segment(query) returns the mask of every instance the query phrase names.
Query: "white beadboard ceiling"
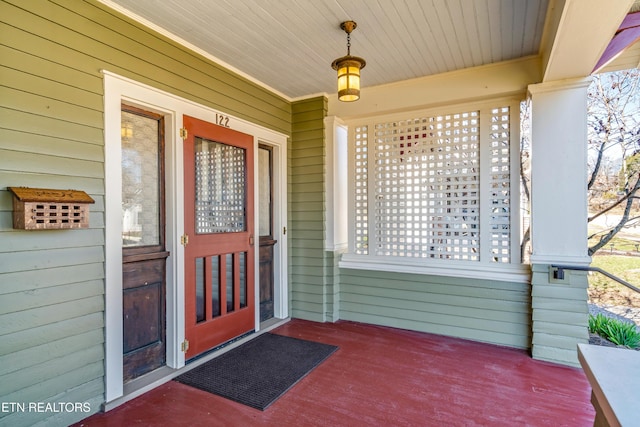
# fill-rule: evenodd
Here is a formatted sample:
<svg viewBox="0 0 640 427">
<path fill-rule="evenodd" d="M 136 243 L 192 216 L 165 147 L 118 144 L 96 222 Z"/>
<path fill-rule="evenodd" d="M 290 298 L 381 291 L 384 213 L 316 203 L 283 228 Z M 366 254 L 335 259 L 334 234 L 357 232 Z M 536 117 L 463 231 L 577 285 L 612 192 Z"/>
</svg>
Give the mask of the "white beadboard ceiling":
<svg viewBox="0 0 640 427">
<path fill-rule="evenodd" d="M 351 36 L 351 54 L 366 58 L 367 64 L 362 73 L 362 87 L 383 84 L 536 54 L 539 50 L 549 0 L 106 0 L 107 4 L 115 5 L 179 38 L 227 64 L 251 78 L 291 99 L 322 93 L 335 93 L 336 77 L 330 65 L 334 59 L 346 54 L 346 35 L 340 28 L 341 21 L 354 20 L 358 26 Z"/>
</svg>

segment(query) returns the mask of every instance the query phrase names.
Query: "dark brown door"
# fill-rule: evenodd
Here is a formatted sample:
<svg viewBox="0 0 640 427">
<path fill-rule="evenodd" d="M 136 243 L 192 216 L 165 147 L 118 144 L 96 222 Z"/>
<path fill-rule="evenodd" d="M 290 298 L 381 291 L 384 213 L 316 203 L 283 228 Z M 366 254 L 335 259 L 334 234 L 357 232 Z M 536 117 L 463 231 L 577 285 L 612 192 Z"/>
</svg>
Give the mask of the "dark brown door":
<svg viewBox="0 0 640 427">
<path fill-rule="evenodd" d="M 268 320 L 274 316 L 274 246 L 277 242 L 273 236 L 273 153 L 272 148 L 268 146 L 260 145 L 258 150 L 259 196 L 259 242 L 260 246 L 259 251 L 259 275 L 260 321 Z"/>
<path fill-rule="evenodd" d="M 164 122 L 162 116 L 135 108 L 123 105 L 122 110 L 122 213 L 123 291 L 123 380 L 127 382 L 166 364 L 166 260 L 168 253 L 165 248 L 164 166 Z"/>
<path fill-rule="evenodd" d="M 184 142 L 184 166 L 185 234 L 189 237 L 185 249 L 185 335 L 189 343 L 186 357 L 190 358 L 255 329 L 254 255 L 253 172 L 253 136 L 184 115 L 183 122 L 188 134 Z"/>
</svg>

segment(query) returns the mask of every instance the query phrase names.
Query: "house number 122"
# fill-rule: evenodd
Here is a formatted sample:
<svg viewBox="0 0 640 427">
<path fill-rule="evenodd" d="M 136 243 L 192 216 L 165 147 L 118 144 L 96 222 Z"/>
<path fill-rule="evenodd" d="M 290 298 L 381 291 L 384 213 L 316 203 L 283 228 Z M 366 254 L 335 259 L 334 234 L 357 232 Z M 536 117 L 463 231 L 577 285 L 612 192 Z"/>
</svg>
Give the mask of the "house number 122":
<svg viewBox="0 0 640 427">
<path fill-rule="evenodd" d="M 229 128 L 229 118 L 230 117 L 219 114 L 216 113 L 216 124 L 224 127 Z"/>
</svg>

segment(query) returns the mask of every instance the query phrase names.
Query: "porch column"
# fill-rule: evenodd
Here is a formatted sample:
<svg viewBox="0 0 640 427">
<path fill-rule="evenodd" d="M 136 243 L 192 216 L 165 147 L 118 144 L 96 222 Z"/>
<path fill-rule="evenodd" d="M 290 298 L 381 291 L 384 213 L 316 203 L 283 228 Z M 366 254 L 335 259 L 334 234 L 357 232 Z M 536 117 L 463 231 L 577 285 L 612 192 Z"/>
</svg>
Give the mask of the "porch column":
<svg viewBox="0 0 640 427">
<path fill-rule="evenodd" d="M 590 79 L 577 79 L 543 83 L 529 86 L 532 104 L 531 181 L 532 299 L 532 354 L 535 358 L 579 367 L 576 344 L 588 342 L 587 276 L 585 272 L 564 270 L 564 278 L 554 278 L 550 265 L 555 264 L 581 266 L 589 265 L 591 260 L 587 246 L 587 90 Z"/>
</svg>

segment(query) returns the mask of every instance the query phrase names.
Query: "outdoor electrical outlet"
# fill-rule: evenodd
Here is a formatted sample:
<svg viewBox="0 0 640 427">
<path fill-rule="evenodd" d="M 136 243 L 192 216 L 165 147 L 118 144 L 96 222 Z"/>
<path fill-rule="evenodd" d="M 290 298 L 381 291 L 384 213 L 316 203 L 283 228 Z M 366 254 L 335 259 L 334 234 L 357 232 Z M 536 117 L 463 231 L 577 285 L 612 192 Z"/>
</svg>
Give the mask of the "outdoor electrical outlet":
<svg viewBox="0 0 640 427">
<path fill-rule="evenodd" d="M 554 267 L 550 267 L 549 270 L 549 282 L 551 283 L 555 283 L 566 284 L 569 282 L 569 278 L 565 269 Z"/>
</svg>

